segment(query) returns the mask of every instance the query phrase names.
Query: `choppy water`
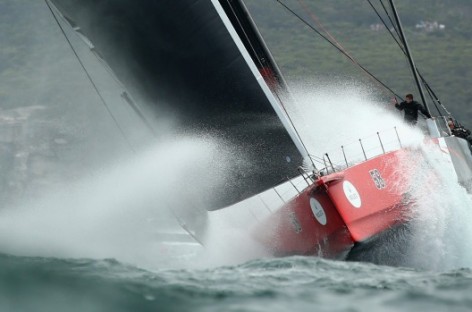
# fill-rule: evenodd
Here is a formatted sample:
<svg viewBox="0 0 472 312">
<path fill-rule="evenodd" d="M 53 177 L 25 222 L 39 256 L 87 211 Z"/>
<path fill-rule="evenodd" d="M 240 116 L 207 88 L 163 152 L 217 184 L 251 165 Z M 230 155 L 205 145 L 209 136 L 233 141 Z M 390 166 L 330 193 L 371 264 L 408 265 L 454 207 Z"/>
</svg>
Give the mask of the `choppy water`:
<svg viewBox="0 0 472 312">
<path fill-rule="evenodd" d="M 330 261 L 311 257 L 297 257 L 254 260 L 235 266 L 226 266 L 209 269 L 159 269 L 150 271 L 111 260 L 69 260 L 63 259 L 14 257 L 3 255 L 0 259 L 0 311 L 289 311 L 416 311 L 420 310 L 437 311 L 471 311 L 472 273 L 470 269 L 462 269 L 446 272 L 435 272 L 351 262 Z"/>
</svg>

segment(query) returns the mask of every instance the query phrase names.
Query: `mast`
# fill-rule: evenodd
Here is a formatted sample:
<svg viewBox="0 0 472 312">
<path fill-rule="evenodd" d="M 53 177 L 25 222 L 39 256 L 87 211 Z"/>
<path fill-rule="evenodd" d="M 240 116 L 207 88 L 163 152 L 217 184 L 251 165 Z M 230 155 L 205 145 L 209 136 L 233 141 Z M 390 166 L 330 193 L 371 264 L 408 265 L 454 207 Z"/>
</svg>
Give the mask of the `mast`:
<svg viewBox="0 0 472 312">
<path fill-rule="evenodd" d="M 419 75 L 415 64 L 410 50 L 407 41 L 405 34 L 404 34 L 401 22 L 393 0 L 389 0 L 391 7 L 393 11 L 395 20 L 398 26 L 401 37 L 401 39 L 405 47 L 406 52 L 409 63 L 412 71 L 423 103 L 423 105 L 428 113 L 430 113 L 430 111 L 426 103 L 424 92 L 422 86 L 420 82 Z"/>
</svg>

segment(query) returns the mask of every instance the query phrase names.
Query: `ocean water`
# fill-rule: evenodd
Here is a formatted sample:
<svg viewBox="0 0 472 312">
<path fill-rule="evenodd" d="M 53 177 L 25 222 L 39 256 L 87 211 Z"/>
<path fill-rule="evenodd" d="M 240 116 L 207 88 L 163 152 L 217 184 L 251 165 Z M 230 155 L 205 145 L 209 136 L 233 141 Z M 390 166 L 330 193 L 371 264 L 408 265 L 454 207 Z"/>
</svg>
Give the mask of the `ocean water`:
<svg viewBox="0 0 472 312">
<path fill-rule="evenodd" d="M 223 266 L 206 269 L 162 269 L 146 270 L 111 259 L 97 260 L 17 257 L 2 255 L 0 259 L 0 311 L 207 311 L 421 311 L 470 311 L 472 307 L 472 271 L 467 268 L 441 272 L 436 272 L 405 268 L 397 268 L 364 263 L 323 260 L 315 257 L 294 257 L 252 260 L 235 266 Z"/>
</svg>

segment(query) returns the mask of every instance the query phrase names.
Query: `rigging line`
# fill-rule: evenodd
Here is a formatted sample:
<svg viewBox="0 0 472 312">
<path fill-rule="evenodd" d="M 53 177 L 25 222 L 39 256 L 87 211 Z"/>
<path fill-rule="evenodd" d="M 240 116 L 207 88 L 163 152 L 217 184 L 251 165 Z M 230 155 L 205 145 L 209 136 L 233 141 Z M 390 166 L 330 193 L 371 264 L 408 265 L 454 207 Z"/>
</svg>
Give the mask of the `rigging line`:
<svg viewBox="0 0 472 312">
<path fill-rule="evenodd" d="M 301 138 L 300 134 L 296 127 L 285 106 L 280 96 L 276 90 L 275 89 L 273 93 L 276 97 L 286 116 L 294 131 L 298 138 L 300 143 L 305 151 L 308 156 L 309 152 L 305 144 Z M 257 61 L 261 67 L 264 67 L 264 65 L 259 58 L 257 52 L 253 46 L 250 42 L 249 37 L 245 30 L 232 5 L 229 2 L 229 6 L 233 15 L 236 19 L 237 22 L 252 50 L 255 56 Z M 314 169 L 316 169 L 316 165 L 312 162 Z M 268 88 L 272 91 L 270 87 Z"/>
<path fill-rule="evenodd" d="M 392 19 L 392 18 L 389 13 L 384 3 L 383 4 L 383 0 L 379 0 L 379 1 L 381 4 L 391 24 L 394 29 L 396 34 L 397 34 L 398 38 L 400 38 L 400 35 L 396 24 Z"/>
<path fill-rule="evenodd" d="M 435 93 L 429 85 L 426 80 L 425 81 L 421 74 L 419 74 L 421 79 L 422 79 L 423 83 L 426 87 L 432 94 L 433 95 L 435 100 L 443 109 L 448 115 L 452 115 L 451 114 L 441 102 Z M 434 101 L 433 102 L 434 104 Z"/>
<path fill-rule="evenodd" d="M 370 5 L 376 14 L 382 22 L 388 32 L 392 37 L 397 44 L 398 46 L 405 56 L 407 56 L 406 52 L 404 47 L 393 34 L 391 30 L 389 28 L 387 24 L 370 0 L 366 0 Z M 439 110 L 436 105 L 435 100 L 440 103 L 439 99 L 435 96 L 436 99 L 433 98 L 434 93 L 427 82 L 421 74 L 420 72 L 419 74 L 420 76 L 424 85 L 427 87 L 429 95 L 430 95 L 431 99 L 435 105 L 439 113 Z M 379 1 L 384 9 L 384 10 L 397 34 L 397 36 L 399 36 L 398 31 L 389 14 L 387 9 L 384 4 L 382 0 L 379 0 Z M 418 68 L 415 69 L 418 71 Z M 441 115 L 441 113 L 438 114 Z"/>
<path fill-rule="evenodd" d="M 66 22 L 74 29 L 80 38 L 85 41 L 93 55 L 102 65 L 105 70 L 108 74 L 113 80 L 119 88 L 123 90 L 121 96 L 126 102 L 131 107 L 153 135 L 156 136 L 156 133 L 154 129 L 150 124 L 139 106 L 132 98 L 130 94 L 127 92 L 126 88 L 118 78 L 112 69 L 95 48 L 95 47 L 91 42 L 85 35 L 80 32 L 80 28 L 75 29 L 73 25 L 71 20 L 66 17 L 61 15 Z"/>
<path fill-rule="evenodd" d="M 345 54 L 351 58 L 354 64 L 358 66 L 359 65 L 358 61 L 354 59 L 354 57 L 350 55 L 348 51 L 339 43 L 323 25 L 318 18 L 309 8 L 303 0 L 298 0 L 299 4 L 317 25 L 330 39 L 331 41 L 335 43 L 337 47 L 342 50 Z M 368 77 L 372 79 L 372 77 L 368 75 Z"/>
<path fill-rule="evenodd" d="M 330 38 L 330 39 L 334 41 L 338 47 L 342 49 L 347 53 L 347 52 L 342 46 L 323 26 L 319 20 L 309 9 L 306 4 L 303 0 L 298 0 L 298 1 L 305 11 L 310 15 L 312 19 Z M 367 1 L 382 22 L 386 29 L 400 48 L 402 52 L 406 55 L 406 51 L 402 45 L 390 30 L 386 22 L 382 17 L 376 8 L 370 0 Z M 442 106 L 443 106 L 427 82 L 421 74 L 419 74 L 424 84 L 427 88 L 432 101 L 441 116 L 441 114 L 435 102 L 436 101 Z M 379 0 L 383 8 L 385 13 L 388 17 L 398 37 L 398 31 L 393 22 L 391 17 L 382 0 Z M 447 112 L 447 108 L 443 107 L 446 112 Z"/>
<path fill-rule="evenodd" d="M 438 110 L 437 105 L 438 104 L 444 109 L 446 113 L 450 114 L 448 111 L 441 102 L 426 80 L 421 73 L 417 67 L 415 66 L 416 69 L 421 80 L 423 84 L 427 89 L 433 103 Z"/>
<path fill-rule="evenodd" d="M 394 40 L 398 43 L 397 44 L 405 55 L 406 56 L 408 55 L 407 54 L 405 50 L 404 45 L 400 43 L 387 26 L 383 19 L 382 18 L 377 12 L 373 5 L 370 2 L 370 0 L 367 0 L 371 5 L 374 10 L 382 21 Z M 383 2 L 383 0 L 379 0 L 384 10 L 384 11 L 388 17 L 398 37 L 400 37 L 400 35 L 395 23 L 393 21 L 388 11 Z M 424 78 L 419 71 L 417 67 L 416 66 L 416 70 L 417 70 L 424 85 L 432 91 L 427 82 Z M 438 101 L 440 100 L 436 98 L 437 102 Z M 434 103 L 434 99 L 432 98 L 432 99 Z"/>
<path fill-rule="evenodd" d="M 327 31 L 319 20 L 317 16 L 312 12 L 303 0 L 298 0 L 299 3 L 302 8 L 309 14 L 312 19 L 323 31 L 337 46 L 347 53 L 348 53 L 338 41 Z"/>
<path fill-rule="evenodd" d="M 327 31 L 319 20 L 309 8 L 303 0 L 298 0 L 301 7 L 309 14 L 312 19 L 329 37 L 338 47 L 348 54 L 348 53 L 336 39 Z M 370 5 L 379 18 L 382 22 L 386 29 L 392 37 L 404 54 L 406 55 L 404 48 L 390 30 L 388 26 L 385 21 L 373 5 L 370 0 L 367 0 Z M 429 86 L 425 79 L 420 75 L 424 85 L 428 88 L 428 93 L 437 110 L 440 116 L 441 114 L 435 102 L 435 100 L 439 102 L 438 98 L 433 98 L 434 92 Z M 381 0 L 380 1 L 384 9 L 384 10 L 397 34 L 398 36 L 398 31 L 395 26 L 386 8 Z"/>
<path fill-rule="evenodd" d="M 357 66 L 360 66 L 359 62 L 353 57 L 349 54 L 347 50 L 328 32 L 323 25 L 319 20 L 316 15 L 312 12 L 303 0 L 298 0 L 299 3 L 302 8 L 309 14 L 313 21 L 317 24 L 319 28 L 321 28 L 332 41 L 343 51 L 345 55 L 349 57 L 353 63 Z M 372 77 L 373 76 L 368 74 L 367 76 L 377 82 L 377 79 L 376 79 Z M 388 90 L 394 94 L 391 90 Z"/>
<path fill-rule="evenodd" d="M 388 32 L 392 37 L 397 44 L 400 49 L 404 54 L 406 56 L 408 55 L 407 54 L 403 45 L 401 44 L 388 27 L 385 21 L 381 16 L 378 11 L 375 7 L 371 2 L 370 0 L 366 0 L 370 5 L 379 18 L 382 22 Z M 436 105 L 435 101 L 440 104 L 447 113 L 448 113 L 447 109 L 442 105 L 439 99 L 429 85 L 425 79 L 421 74 L 418 69 L 417 67 L 416 69 L 423 83 L 427 88 L 430 92 L 429 93 L 434 104 Z M 398 31 L 389 14 L 382 0 L 379 0 L 382 5 L 387 16 L 388 16 L 391 23 L 396 32 L 397 36 L 399 36 Z"/>
<path fill-rule="evenodd" d="M 420 81 L 417 69 L 408 45 L 406 36 L 404 31 L 402 25 L 399 15 L 393 0 L 389 0 L 390 6 L 394 15 L 395 21 L 398 27 L 401 39 L 404 45 L 405 49 L 407 53 L 407 58 L 417 87 L 421 97 L 422 104 L 425 110 L 429 114 L 429 109 L 425 99 L 423 87 Z"/>
<path fill-rule="evenodd" d="M 394 95 L 401 98 L 402 97 L 397 94 L 390 88 L 371 73 L 363 66 L 359 63 L 356 63 L 356 61 L 337 46 L 321 33 L 314 27 L 286 5 L 280 0 L 274 0 L 284 7 L 284 8 L 297 18 L 308 27 L 319 35 L 330 44 L 349 59 L 352 62 L 360 68 L 371 77 L 381 85 L 387 90 L 391 92 Z"/>
<path fill-rule="evenodd" d="M 66 33 L 59 21 L 50 4 L 49 0 L 45 0 L 46 4 L 54 18 L 61 31 L 73 52 L 79 63 L 100 99 L 102 103 L 111 117 L 117 127 L 127 143 L 133 152 L 136 152 L 133 147 L 131 143 L 124 132 L 124 131 L 120 126 L 114 115 L 112 113 L 105 100 L 101 94 L 99 90 L 86 68 L 73 46 Z"/>
<path fill-rule="evenodd" d="M 281 98 L 277 92 L 274 92 L 274 93 L 278 100 L 286 116 L 293 128 L 297 136 L 307 155 L 313 166 L 314 171 L 315 170 L 318 170 L 310 156 L 309 158 L 310 153 L 309 153 L 308 149 L 303 141 L 300 136 L 299 132 L 295 126 L 295 125 L 283 102 Z"/>
<path fill-rule="evenodd" d="M 264 66 L 257 56 L 258 56 L 258 54 L 256 50 L 251 43 L 249 39 L 249 37 L 239 18 L 233 7 L 229 2 L 228 4 L 229 6 L 234 17 L 235 17 L 240 29 L 241 29 L 243 33 L 245 38 L 246 38 L 246 43 L 247 41 L 252 51 L 256 57 L 257 61 L 262 68 Z"/>
<path fill-rule="evenodd" d="M 440 116 L 442 115 L 440 110 L 437 104 L 434 99 L 432 94 L 432 90 L 431 90 L 426 82 L 420 75 L 420 79 L 421 78 L 423 83 L 426 87 L 426 89 L 430 98 L 433 103 L 435 107 L 438 112 L 438 116 Z"/>
<path fill-rule="evenodd" d="M 394 35 L 383 18 L 375 7 L 371 2 L 370 0 L 366 0 L 370 5 L 383 24 L 388 32 L 392 37 L 397 44 L 405 55 L 406 55 L 406 53 L 403 46 Z M 395 30 L 396 32 L 396 30 L 395 26 L 393 26 Z M 397 34 L 398 36 L 398 31 Z M 388 16 L 388 13 L 387 14 Z"/>
</svg>

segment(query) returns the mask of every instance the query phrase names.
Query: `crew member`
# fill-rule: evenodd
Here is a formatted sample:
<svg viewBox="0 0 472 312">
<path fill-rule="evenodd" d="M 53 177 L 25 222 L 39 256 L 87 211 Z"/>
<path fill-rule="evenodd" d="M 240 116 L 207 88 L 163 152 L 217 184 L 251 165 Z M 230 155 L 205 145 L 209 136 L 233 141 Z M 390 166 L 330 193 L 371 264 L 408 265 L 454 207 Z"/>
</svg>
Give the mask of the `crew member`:
<svg viewBox="0 0 472 312">
<path fill-rule="evenodd" d="M 406 100 L 400 103 L 397 102 L 396 97 L 394 102 L 395 106 L 398 110 L 403 110 L 404 112 L 404 121 L 409 124 L 414 126 L 417 122 L 418 118 L 418 111 L 428 118 L 431 118 L 431 116 L 427 111 L 421 104 L 416 101 L 413 100 L 413 96 L 412 94 L 408 94 L 405 96 Z"/>
<path fill-rule="evenodd" d="M 448 125 L 451 131 L 452 135 L 456 136 L 457 137 L 466 139 L 468 141 L 469 145 L 472 145 L 472 141 L 471 132 L 470 130 L 457 123 L 453 123 L 455 122 L 451 119 L 448 120 Z"/>
</svg>

